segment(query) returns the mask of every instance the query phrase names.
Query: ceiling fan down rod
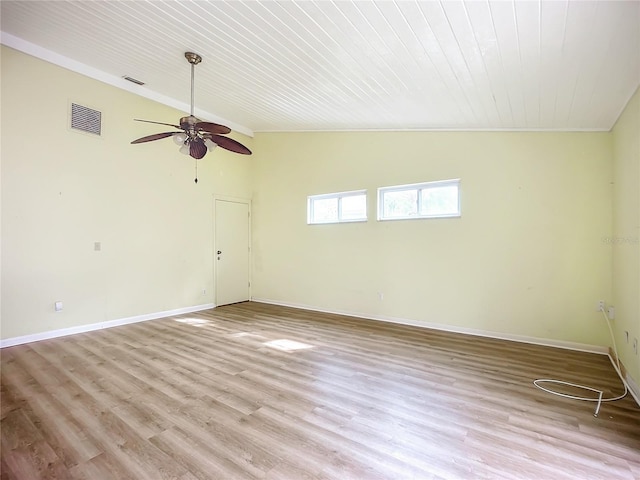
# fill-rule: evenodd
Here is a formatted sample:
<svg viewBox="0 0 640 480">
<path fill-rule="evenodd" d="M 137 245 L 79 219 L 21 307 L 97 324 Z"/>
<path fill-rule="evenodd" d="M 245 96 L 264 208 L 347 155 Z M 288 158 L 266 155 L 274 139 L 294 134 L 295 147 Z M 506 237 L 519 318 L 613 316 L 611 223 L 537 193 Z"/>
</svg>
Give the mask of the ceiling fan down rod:
<svg viewBox="0 0 640 480">
<path fill-rule="evenodd" d="M 190 111 L 190 115 L 194 117 L 194 71 L 195 65 L 191 63 L 191 96 Z"/>
<path fill-rule="evenodd" d="M 191 52 L 185 52 L 185 57 L 191 66 L 191 95 L 190 112 L 190 116 L 194 117 L 194 80 L 195 72 L 194 74 L 195 65 L 199 64 L 202 60 L 201 56 L 195 53 Z"/>
</svg>

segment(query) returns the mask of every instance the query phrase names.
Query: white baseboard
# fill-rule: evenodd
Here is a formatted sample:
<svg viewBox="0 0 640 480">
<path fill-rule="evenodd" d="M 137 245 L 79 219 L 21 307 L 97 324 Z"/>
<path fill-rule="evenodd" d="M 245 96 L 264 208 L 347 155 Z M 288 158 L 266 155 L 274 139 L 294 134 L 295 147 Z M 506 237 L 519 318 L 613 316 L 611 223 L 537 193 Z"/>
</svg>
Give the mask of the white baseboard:
<svg viewBox="0 0 640 480">
<path fill-rule="evenodd" d="M 640 388 L 632 376 L 628 372 L 623 362 L 618 358 L 615 348 L 610 348 L 608 354 L 610 360 L 614 368 L 618 374 L 621 380 L 625 383 L 628 388 L 628 392 L 634 399 L 640 407 Z"/>
<path fill-rule="evenodd" d="M 295 304 L 254 297 L 250 300 L 257 302 L 301 309 L 341 315 L 365 319 L 373 320 L 444 331 L 518 342 L 566 349 L 608 355 L 608 348 L 603 346 L 534 337 L 475 329 L 401 318 L 323 309 L 318 307 L 299 304 Z"/>
<path fill-rule="evenodd" d="M 640 406 L 640 387 L 628 373 L 625 375 L 625 379 L 628 387 L 629 387 L 629 391 L 639 406 Z"/>
<path fill-rule="evenodd" d="M 211 303 L 166 311 L 140 315 L 103 322 L 60 329 L 33 334 L 0 340 L 0 348 L 2 348 L 70 335 L 103 329 L 118 326 L 179 315 L 215 308 L 215 304 Z"/>
</svg>

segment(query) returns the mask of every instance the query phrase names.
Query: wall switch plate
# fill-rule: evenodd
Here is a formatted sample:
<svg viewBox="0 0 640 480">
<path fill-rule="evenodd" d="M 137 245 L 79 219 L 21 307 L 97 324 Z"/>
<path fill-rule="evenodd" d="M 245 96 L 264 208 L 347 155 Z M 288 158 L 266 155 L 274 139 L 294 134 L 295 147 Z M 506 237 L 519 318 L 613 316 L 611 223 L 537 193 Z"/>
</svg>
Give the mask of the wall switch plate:
<svg viewBox="0 0 640 480">
<path fill-rule="evenodd" d="M 62 311 L 63 309 L 63 302 L 59 301 L 56 301 L 55 304 L 55 311 L 58 312 Z"/>
<path fill-rule="evenodd" d="M 614 320 L 615 318 L 615 310 L 613 306 L 609 306 L 611 307 L 608 307 L 608 316 L 609 320 Z"/>
</svg>

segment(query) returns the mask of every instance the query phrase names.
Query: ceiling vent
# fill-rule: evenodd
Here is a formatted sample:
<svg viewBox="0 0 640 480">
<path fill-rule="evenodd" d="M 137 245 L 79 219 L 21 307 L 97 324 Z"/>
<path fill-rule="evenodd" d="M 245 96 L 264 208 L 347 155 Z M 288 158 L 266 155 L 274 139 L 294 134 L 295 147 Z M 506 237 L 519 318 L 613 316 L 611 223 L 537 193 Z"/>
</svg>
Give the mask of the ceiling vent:
<svg viewBox="0 0 640 480">
<path fill-rule="evenodd" d="M 141 86 L 146 84 L 146 83 L 129 76 L 123 76 L 122 78 L 128 81 Z"/>
<path fill-rule="evenodd" d="M 101 112 L 78 104 L 72 103 L 71 106 L 71 128 L 96 135 L 101 135 Z"/>
</svg>

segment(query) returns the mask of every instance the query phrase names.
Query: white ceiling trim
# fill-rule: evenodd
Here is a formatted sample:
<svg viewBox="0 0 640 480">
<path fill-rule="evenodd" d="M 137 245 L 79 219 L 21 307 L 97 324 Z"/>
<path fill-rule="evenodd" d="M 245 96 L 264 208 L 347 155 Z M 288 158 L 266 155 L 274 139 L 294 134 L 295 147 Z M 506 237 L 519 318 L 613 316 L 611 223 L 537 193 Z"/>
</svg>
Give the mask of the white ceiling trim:
<svg viewBox="0 0 640 480">
<path fill-rule="evenodd" d="M 521 132 L 552 132 L 556 133 L 563 132 L 573 132 L 577 133 L 582 132 L 608 132 L 612 130 L 608 128 L 565 128 L 561 129 L 555 128 L 519 128 L 515 127 L 505 128 L 455 128 L 451 127 L 435 128 L 430 128 L 371 128 L 351 129 L 329 130 L 318 129 L 270 130 L 261 129 L 257 133 L 290 133 L 303 132 L 307 133 L 322 132 L 435 132 L 512 132 L 516 133 Z"/>
<path fill-rule="evenodd" d="M 10 34 L 0 30 L 0 43 L 11 48 L 69 70 L 118 88 L 184 112 L 189 112 L 191 105 L 153 91 L 143 86 L 137 85 L 120 77 L 99 70 Z M 251 137 L 255 136 L 253 130 L 209 112 L 194 107 L 194 114 L 200 119 L 225 125 L 236 131 Z"/>
</svg>

